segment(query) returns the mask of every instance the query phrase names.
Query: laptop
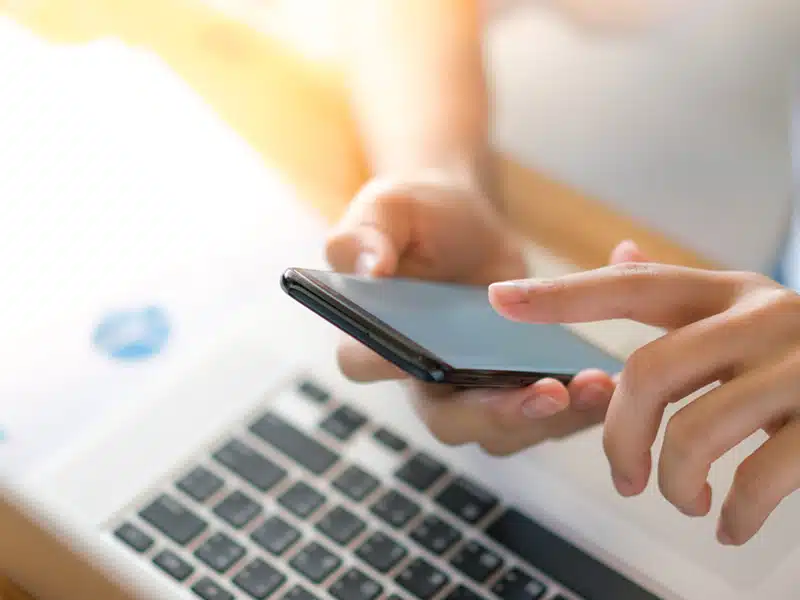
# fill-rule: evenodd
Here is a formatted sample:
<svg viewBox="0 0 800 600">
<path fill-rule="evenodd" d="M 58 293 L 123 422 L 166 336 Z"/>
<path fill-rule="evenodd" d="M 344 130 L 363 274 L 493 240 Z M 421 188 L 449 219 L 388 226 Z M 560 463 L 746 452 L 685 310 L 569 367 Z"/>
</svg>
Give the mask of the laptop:
<svg viewBox="0 0 800 600">
<path fill-rule="evenodd" d="M 0 508 L 0 565 L 9 576 L 42 600 L 81 598 L 255 600 L 677 600 L 797 598 L 800 587 L 796 500 L 792 497 L 751 545 L 739 549 L 719 548 L 713 540 L 713 519 L 690 522 L 652 493 L 624 503 L 614 500 L 596 431 L 506 458 L 492 457 L 473 447 L 445 448 L 426 432 L 399 384 L 354 385 L 343 380 L 335 370 L 331 327 L 278 297 L 270 304 L 240 309 L 193 364 L 153 385 L 151 392 L 99 422 L 32 475 L 5 480 Z M 282 340 L 290 338 L 308 348 L 308 357 L 289 363 L 282 355 Z"/>
</svg>

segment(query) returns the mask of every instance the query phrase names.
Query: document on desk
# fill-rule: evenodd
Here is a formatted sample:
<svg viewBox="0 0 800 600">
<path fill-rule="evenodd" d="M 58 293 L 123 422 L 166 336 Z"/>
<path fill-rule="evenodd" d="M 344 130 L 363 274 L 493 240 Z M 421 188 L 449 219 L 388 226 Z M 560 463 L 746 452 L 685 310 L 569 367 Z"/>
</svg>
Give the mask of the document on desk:
<svg viewBox="0 0 800 600">
<path fill-rule="evenodd" d="M 219 323 L 245 299 L 278 293 L 278 274 L 288 264 L 319 264 L 323 223 L 295 200 L 291 188 L 197 96 L 154 56 L 107 39 L 81 46 L 53 46 L 0 15 L 0 132 L 0 337 L 0 472 L 14 476 L 29 472 L 119 403 L 134 401 L 146 382 L 178 367 L 203 345 L 212 344 Z"/>
</svg>

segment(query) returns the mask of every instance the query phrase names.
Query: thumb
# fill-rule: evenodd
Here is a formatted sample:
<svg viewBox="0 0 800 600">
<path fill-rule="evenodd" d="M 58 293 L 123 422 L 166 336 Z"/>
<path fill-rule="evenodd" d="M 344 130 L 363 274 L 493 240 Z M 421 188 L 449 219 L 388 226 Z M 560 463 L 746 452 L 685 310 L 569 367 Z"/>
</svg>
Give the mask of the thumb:
<svg viewBox="0 0 800 600">
<path fill-rule="evenodd" d="M 627 262 L 650 262 L 650 258 L 645 255 L 634 241 L 630 240 L 626 240 L 617 245 L 611 253 L 609 260 L 609 264 L 614 265 Z"/>
<path fill-rule="evenodd" d="M 409 204 L 411 200 L 408 196 L 398 194 L 391 184 L 377 179 L 365 185 L 351 202 L 344 216 L 328 238 L 326 246 L 326 257 L 332 268 L 339 272 L 373 276 L 390 276 L 395 275 L 407 236 Z"/>
<path fill-rule="evenodd" d="M 365 276 L 392 276 L 397 268 L 397 253 L 389 237 L 374 226 L 366 225 L 359 225 L 354 227 L 343 227 L 334 231 L 328 239 L 326 246 L 326 257 L 333 270 L 344 273 L 353 273 Z"/>
</svg>

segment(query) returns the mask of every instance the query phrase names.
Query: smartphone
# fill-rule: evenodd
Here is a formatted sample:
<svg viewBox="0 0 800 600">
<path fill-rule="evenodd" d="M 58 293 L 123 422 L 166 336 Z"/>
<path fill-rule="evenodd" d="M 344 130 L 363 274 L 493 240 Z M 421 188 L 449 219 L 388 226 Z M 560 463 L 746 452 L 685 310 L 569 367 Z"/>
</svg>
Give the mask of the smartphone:
<svg viewBox="0 0 800 600">
<path fill-rule="evenodd" d="M 368 278 L 310 269 L 288 269 L 283 274 L 281 284 L 287 294 L 318 315 L 365 345 L 412 376 L 423 381 L 466 387 L 514 387 L 525 386 L 544 378 L 553 378 L 568 384 L 574 375 L 586 368 L 598 368 L 610 373 L 619 372 L 622 366 L 620 361 L 565 327 L 555 324 L 529 324 L 513 322 L 499 315 L 490 304 L 486 287 L 436 283 L 400 278 Z"/>
</svg>

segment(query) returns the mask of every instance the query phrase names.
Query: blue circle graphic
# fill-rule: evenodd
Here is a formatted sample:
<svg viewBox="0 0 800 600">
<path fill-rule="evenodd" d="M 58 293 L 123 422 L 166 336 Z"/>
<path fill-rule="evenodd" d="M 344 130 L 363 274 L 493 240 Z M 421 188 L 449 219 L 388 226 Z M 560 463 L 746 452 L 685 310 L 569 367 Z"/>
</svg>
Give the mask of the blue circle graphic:
<svg viewBox="0 0 800 600">
<path fill-rule="evenodd" d="M 166 344 L 169 336 L 170 330 L 169 322 L 164 311 L 156 306 L 148 306 L 143 308 L 116 312 L 109 315 L 96 327 L 93 336 L 93 343 L 97 349 L 114 359 L 126 361 L 132 361 L 150 358 L 160 353 Z"/>
</svg>

